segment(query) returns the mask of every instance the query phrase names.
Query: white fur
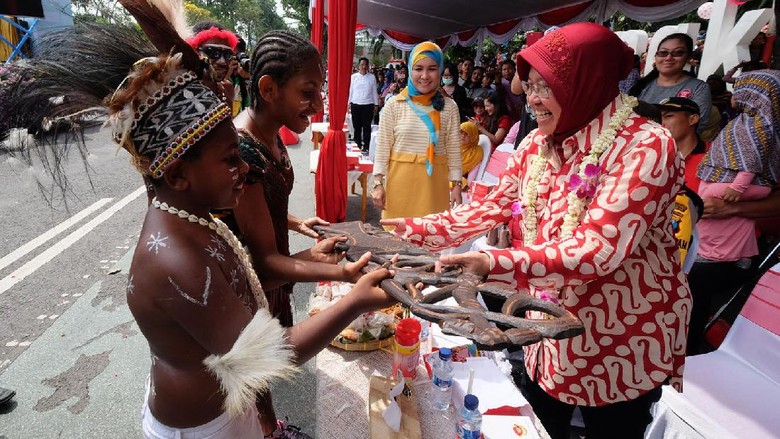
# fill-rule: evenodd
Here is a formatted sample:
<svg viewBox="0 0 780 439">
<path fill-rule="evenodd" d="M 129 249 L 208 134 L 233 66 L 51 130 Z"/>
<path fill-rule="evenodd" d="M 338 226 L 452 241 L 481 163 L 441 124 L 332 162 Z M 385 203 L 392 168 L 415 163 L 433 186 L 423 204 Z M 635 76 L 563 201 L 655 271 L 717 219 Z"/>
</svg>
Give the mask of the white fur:
<svg viewBox="0 0 780 439">
<path fill-rule="evenodd" d="M 256 392 L 267 390 L 274 379 L 290 377 L 296 368 L 293 364 L 293 351 L 284 338 L 284 329 L 274 317 L 265 309 L 261 308 L 241 333 L 230 351 L 222 355 L 211 355 L 203 361 L 209 371 L 218 378 L 225 396 L 224 407 L 230 418 L 241 416 L 251 404 L 255 404 Z"/>
<path fill-rule="evenodd" d="M 193 35 L 192 29 L 187 23 L 184 11 L 182 0 L 148 0 L 149 4 L 157 7 L 172 25 L 181 38 L 185 40 L 189 38 Z"/>
<path fill-rule="evenodd" d="M 5 140 L 1 145 L 8 151 L 23 151 L 33 147 L 37 144 L 36 143 L 33 135 L 29 133 L 26 128 L 11 128 L 8 132 L 7 138 Z"/>
</svg>

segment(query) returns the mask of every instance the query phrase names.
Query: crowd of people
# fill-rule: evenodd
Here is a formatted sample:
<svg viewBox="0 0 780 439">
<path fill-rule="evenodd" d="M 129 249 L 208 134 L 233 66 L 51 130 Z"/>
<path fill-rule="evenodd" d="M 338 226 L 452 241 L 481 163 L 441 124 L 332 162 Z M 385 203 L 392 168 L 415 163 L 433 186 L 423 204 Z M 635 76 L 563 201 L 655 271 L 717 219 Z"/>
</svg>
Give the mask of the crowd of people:
<svg viewBox="0 0 780 439">
<path fill-rule="evenodd" d="M 651 74 L 641 76 L 641 60 L 609 29 L 589 22 L 552 30 L 534 44 L 494 66 L 476 67 L 470 58 L 449 66 L 437 44 L 423 41 L 412 50 L 405 65 L 371 72 L 368 59 L 360 58 L 350 86 L 349 101 L 357 145 L 366 152 L 372 138 L 371 124 L 378 120 L 372 200 L 382 211 L 382 224 L 402 238 L 434 250 L 455 247 L 502 224 L 509 224 L 511 247 L 443 256 L 440 261 L 562 305 L 584 322 L 585 334 L 569 339 L 543 341 L 524 348 L 524 361 L 515 380 L 552 438 L 567 438 L 573 410 L 580 408 L 588 437 L 641 437 L 651 419 L 650 408 L 666 383 L 681 388 L 686 354 L 698 354 L 704 347 L 704 327 L 717 296 L 745 282 L 758 252 L 755 218 L 780 216 L 780 72 L 745 62 L 740 71 L 702 81 L 688 73 L 697 50 L 688 34 L 673 34 L 660 41 Z M 284 126 L 300 134 L 309 126 L 308 118 L 324 109 L 321 91 L 325 78 L 321 55 L 309 41 L 289 31 L 271 31 L 257 42 L 248 63 L 239 62 L 246 45 L 232 32 L 213 22 L 199 24 L 191 35 L 178 35 L 171 23 L 149 22 L 151 3 L 131 10 L 157 49 L 142 60 L 111 66 L 130 74 L 109 97 L 101 87 L 91 91 L 108 105 L 110 127 L 147 184 L 150 202 L 131 267 L 127 292 L 128 305 L 151 350 L 151 364 L 142 419 L 143 437 L 308 437 L 276 416 L 268 384 L 314 356 L 359 314 L 394 304 L 377 285 L 392 274 L 386 268 L 361 275 L 371 255 L 342 265 L 336 238 L 322 240 L 301 253 L 290 255 L 289 231 L 315 237 L 312 226 L 328 223 L 319 218 L 301 219 L 288 212 L 294 178 L 291 163 L 278 132 Z M 290 302 L 292 282 L 340 280 L 356 283 L 351 292 L 335 305 L 303 321 L 294 323 Z M 494 150 L 504 143 L 515 147 L 494 188 L 483 200 L 463 204 L 463 179 L 483 158 L 482 135 Z M 682 260 L 676 215 L 681 193 L 690 201 L 697 247 Z M 84 50 L 66 54 L 87 68 L 98 58 Z M 723 86 L 734 78 L 733 92 Z"/>
</svg>

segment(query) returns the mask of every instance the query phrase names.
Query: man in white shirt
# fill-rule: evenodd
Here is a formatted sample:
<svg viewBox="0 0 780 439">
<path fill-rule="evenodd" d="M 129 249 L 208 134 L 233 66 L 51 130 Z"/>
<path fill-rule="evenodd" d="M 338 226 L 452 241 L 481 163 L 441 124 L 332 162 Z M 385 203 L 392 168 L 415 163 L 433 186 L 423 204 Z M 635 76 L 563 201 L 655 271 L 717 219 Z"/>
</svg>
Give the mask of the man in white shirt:
<svg viewBox="0 0 780 439">
<path fill-rule="evenodd" d="M 376 79 L 373 74 L 368 73 L 369 62 L 367 58 L 361 57 L 358 63 L 358 72 L 351 75 L 351 79 L 349 95 L 349 100 L 353 126 L 355 131 L 354 138 L 358 146 L 364 154 L 368 154 L 371 134 L 371 124 L 378 107 L 378 96 Z"/>
</svg>

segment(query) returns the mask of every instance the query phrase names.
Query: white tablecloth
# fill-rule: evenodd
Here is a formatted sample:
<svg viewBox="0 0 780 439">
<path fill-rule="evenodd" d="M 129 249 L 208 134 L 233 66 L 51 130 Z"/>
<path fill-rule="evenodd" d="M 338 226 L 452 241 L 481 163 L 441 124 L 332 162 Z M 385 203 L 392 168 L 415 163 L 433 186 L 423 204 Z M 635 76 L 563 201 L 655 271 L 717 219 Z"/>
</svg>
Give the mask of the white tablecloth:
<svg viewBox="0 0 780 439">
<path fill-rule="evenodd" d="M 316 438 L 321 439 L 366 439 L 370 437 L 370 433 L 368 409 L 370 377 L 375 374 L 389 376 L 392 368 L 392 355 L 386 351 L 360 352 L 348 352 L 330 347 L 322 351 L 316 358 L 317 390 L 317 425 Z M 446 411 L 441 411 L 434 408 L 432 402 L 434 388 L 421 365 L 418 371 L 418 378 L 413 387 L 418 404 L 423 439 L 454 438 L 456 413 L 453 405 Z M 533 418 L 541 438 L 550 439 L 527 405 L 520 413 Z"/>
</svg>

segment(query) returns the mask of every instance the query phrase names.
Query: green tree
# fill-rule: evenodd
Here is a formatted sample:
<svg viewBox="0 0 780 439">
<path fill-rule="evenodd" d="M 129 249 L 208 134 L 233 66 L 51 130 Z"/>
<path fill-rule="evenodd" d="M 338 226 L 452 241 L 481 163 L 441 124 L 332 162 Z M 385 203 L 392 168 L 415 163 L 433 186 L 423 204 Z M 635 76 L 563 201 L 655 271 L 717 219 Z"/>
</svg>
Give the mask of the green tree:
<svg viewBox="0 0 780 439">
<path fill-rule="evenodd" d="M 212 18 L 228 28 L 235 31 L 238 35 L 245 39 L 250 47 L 257 42 L 262 35 L 271 30 L 278 29 L 287 29 L 287 26 L 282 18 L 276 13 L 274 0 L 191 0 L 194 4 L 210 12 Z"/>
<path fill-rule="evenodd" d="M 188 23 L 195 23 L 210 20 L 214 20 L 214 18 L 209 10 L 200 7 L 190 1 L 184 2 L 185 15 Z"/>
<path fill-rule="evenodd" d="M 72 9 L 75 22 L 93 22 L 105 24 L 129 24 L 133 22 L 130 16 L 117 0 L 72 0 Z"/>
<path fill-rule="evenodd" d="M 297 21 L 297 31 L 307 37 L 311 35 L 311 23 L 309 19 L 309 0 L 281 0 L 285 17 Z"/>
</svg>

